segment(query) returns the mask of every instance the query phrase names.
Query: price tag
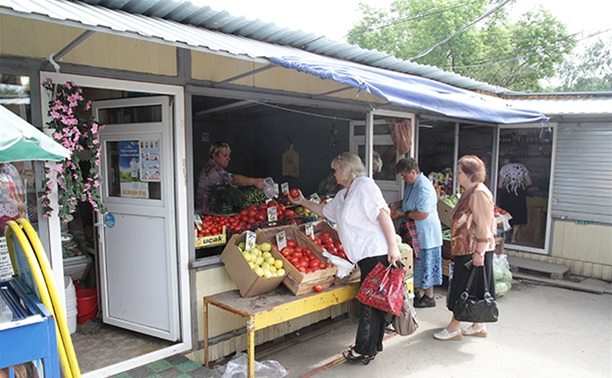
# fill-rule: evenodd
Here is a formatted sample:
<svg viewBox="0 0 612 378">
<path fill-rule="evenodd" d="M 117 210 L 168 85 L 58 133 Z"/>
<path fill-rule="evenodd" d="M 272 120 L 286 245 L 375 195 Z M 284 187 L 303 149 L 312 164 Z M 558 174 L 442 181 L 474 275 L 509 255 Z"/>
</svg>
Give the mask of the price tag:
<svg viewBox="0 0 612 378">
<path fill-rule="evenodd" d="M 316 203 L 321 203 L 321 199 L 317 193 L 313 193 L 312 195 L 311 193 L 309 200 L 310 200 Z"/>
<path fill-rule="evenodd" d="M 199 214 L 195 214 L 194 219 L 195 225 L 198 231 L 200 231 L 202 228 L 202 220 Z"/>
<path fill-rule="evenodd" d="M 289 184 L 286 182 L 281 184 L 281 192 L 286 196 L 288 195 L 290 190 L 289 189 Z"/>
<path fill-rule="evenodd" d="M 276 238 L 278 249 L 279 251 L 286 247 L 287 246 L 287 242 L 286 235 L 285 231 L 281 231 L 276 234 Z"/>
<path fill-rule="evenodd" d="M 312 222 L 305 224 L 305 234 L 312 239 L 316 238 L 315 237 L 314 232 L 314 226 Z"/>
<path fill-rule="evenodd" d="M 256 244 L 256 233 L 250 230 L 246 232 L 245 250 L 248 251 L 250 251 Z"/>
<path fill-rule="evenodd" d="M 270 222 L 278 220 L 277 209 L 277 207 L 275 206 L 271 206 L 267 208 L 267 213 L 268 221 L 270 221 Z"/>
</svg>

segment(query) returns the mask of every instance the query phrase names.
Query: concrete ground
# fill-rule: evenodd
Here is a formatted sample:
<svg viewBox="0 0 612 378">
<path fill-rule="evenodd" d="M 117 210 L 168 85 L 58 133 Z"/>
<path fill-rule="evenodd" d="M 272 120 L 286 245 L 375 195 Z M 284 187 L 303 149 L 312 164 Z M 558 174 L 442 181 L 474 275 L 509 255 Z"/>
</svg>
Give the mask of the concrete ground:
<svg viewBox="0 0 612 378">
<path fill-rule="evenodd" d="M 539 377 L 581 377 L 612 377 L 612 294 L 597 294 L 528 282 L 514 280 L 512 289 L 498 300 L 501 320 L 488 326 L 489 338 L 466 337 L 461 341 L 436 341 L 432 336 L 434 332 L 446 326 L 451 314 L 445 307 L 446 285 L 436 288 L 437 307 L 417 310 L 421 325 L 414 335 L 404 337 L 389 333 L 384 343 L 384 350 L 368 365 L 346 363 L 340 353 L 355 341 L 356 322 L 347 320 L 319 335 L 264 356 L 260 359 L 278 361 L 288 372 L 288 377 L 368 377 Z"/>
</svg>

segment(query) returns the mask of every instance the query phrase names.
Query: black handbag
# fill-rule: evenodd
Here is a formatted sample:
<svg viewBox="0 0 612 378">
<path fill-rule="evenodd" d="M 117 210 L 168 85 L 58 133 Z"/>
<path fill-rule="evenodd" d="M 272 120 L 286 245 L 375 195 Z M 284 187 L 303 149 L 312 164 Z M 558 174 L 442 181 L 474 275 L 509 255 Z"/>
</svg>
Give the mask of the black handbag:
<svg viewBox="0 0 612 378">
<path fill-rule="evenodd" d="M 484 287 L 485 291 L 483 300 L 481 299 L 469 294 L 472 283 L 474 279 L 476 269 L 473 266 L 465 289 L 457 299 L 454 306 L 453 312 L 456 320 L 477 323 L 496 322 L 499 316 L 499 312 L 496 301 L 491 295 L 489 291 L 486 268 L 483 266 Z"/>
</svg>

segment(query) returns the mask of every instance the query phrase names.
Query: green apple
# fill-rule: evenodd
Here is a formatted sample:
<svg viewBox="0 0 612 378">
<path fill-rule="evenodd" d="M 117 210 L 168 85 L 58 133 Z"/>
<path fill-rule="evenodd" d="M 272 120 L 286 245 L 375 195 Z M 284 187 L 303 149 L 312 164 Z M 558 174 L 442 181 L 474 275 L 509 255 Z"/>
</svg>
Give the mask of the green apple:
<svg viewBox="0 0 612 378">
<path fill-rule="evenodd" d="M 268 242 L 264 242 L 259 245 L 260 249 L 264 252 L 269 252 L 272 248 L 272 244 Z"/>
</svg>

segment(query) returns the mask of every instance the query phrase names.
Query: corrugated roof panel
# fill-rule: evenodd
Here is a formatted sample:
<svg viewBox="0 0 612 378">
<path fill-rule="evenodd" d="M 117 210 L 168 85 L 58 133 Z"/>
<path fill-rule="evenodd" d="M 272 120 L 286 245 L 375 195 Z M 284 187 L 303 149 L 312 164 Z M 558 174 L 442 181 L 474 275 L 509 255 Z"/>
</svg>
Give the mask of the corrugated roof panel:
<svg viewBox="0 0 612 378">
<path fill-rule="evenodd" d="M 219 11 L 206 6 L 196 6 L 188 2 L 178 2 L 167 0 L 90 0 L 76 1 L 54 0 L 0 0 L 0 13 L 30 14 L 39 20 L 42 16 L 64 23 L 73 23 L 92 30 L 134 33 L 143 37 L 160 39 L 174 45 L 202 49 L 258 59 L 276 55 L 308 56 L 309 52 L 325 56 L 436 80 L 460 88 L 498 94 L 510 94 L 507 89 L 485 83 L 434 67 L 402 60 L 392 55 L 375 50 L 368 50 L 342 42 L 333 41 L 323 36 L 299 30 L 292 30 L 259 20 L 250 20 L 243 17 L 236 17 L 223 10 Z M 559 112 L 568 107 L 562 106 Z"/>
<path fill-rule="evenodd" d="M 610 93 L 606 97 L 596 97 L 586 96 L 582 98 L 572 98 L 562 99 L 557 98 L 553 99 L 512 99 L 507 101 L 512 105 L 518 107 L 528 107 L 537 110 L 550 117 L 554 116 L 575 115 L 605 115 L 612 116 L 612 93 Z"/>
<path fill-rule="evenodd" d="M 478 82 L 455 75 L 441 75 L 443 71 L 435 67 L 419 65 L 412 62 L 395 63 L 389 66 L 394 57 L 390 54 L 362 49 L 356 46 L 348 50 L 345 42 L 336 42 L 316 34 L 299 30 L 295 31 L 280 27 L 272 23 L 232 16 L 228 12 L 215 10 L 207 6 L 200 7 L 187 2 L 178 2 L 166 0 L 89 0 L 69 2 L 62 0 L 0 0 L 0 5 L 20 12 L 45 15 L 57 20 L 70 20 L 84 25 L 107 27 L 114 31 L 135 32 L 147 37 L 159 36 L 169 42 L 173 41 L 172 36 L 159 30 L 153 31 L 139 23 L 141 29 L 139 33 L 131 26 L 135 20 L 118 15 L 123 11 L 123 15 L 155 18 L 194 25 L 200 29 L 219 30 L 251 38 L 264 40 L 271 43 L 291 46 L 310 51 L 312 47 L 319 54 L 357 62 L 377 67 L 439 80 L 443 79 L 445 83 L 462 88 L 478 89 L 486 92 L 497 93 L 505 93 L 505 89 Z M 207 46 L 198 42 L 197 47 L 207 47 L 214 51 L 226 51 L 233 54 L 251 56 L 247 51 L 233 51 L 215 46 Z M 190 45 L 189 38 L 181 37 L 174 40 Z M 381 59 L 382 55 L 391 59 Z M 158 24 L 156 28 L 164 26 Z"/>
</svg>

